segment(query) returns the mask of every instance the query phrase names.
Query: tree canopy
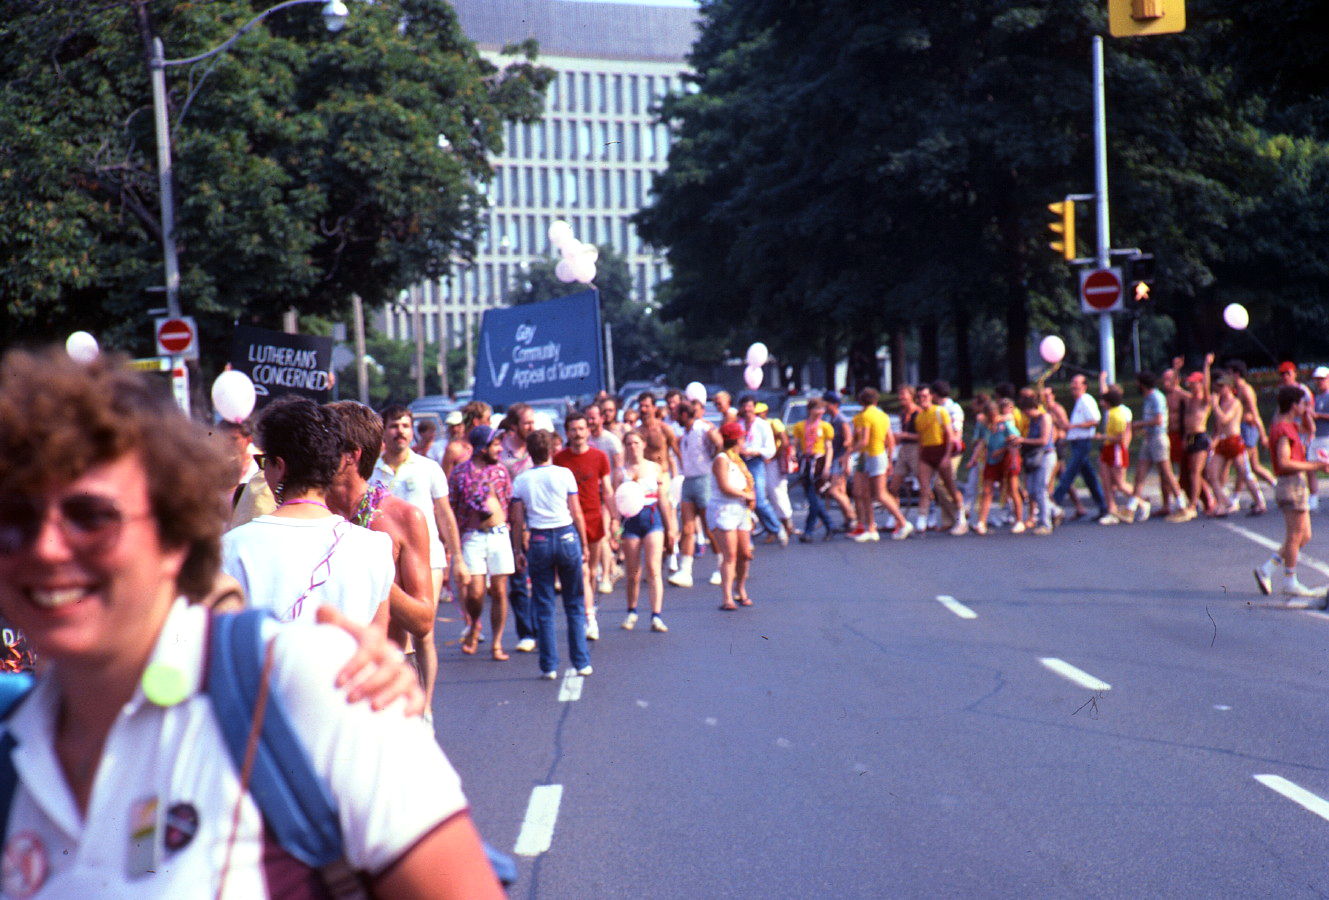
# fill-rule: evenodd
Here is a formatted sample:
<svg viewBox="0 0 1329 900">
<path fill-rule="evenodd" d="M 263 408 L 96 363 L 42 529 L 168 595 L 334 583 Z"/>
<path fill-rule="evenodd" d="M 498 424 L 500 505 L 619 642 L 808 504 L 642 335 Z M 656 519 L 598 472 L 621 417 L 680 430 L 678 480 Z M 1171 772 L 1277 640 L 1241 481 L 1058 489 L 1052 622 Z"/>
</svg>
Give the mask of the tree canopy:
<svg viewBox="0 0 1329 900">
<path fill-rule="evenodd" d="M 919 335 L 924 377 L 937 373 L 937 327 L 946 322 L 951 338 L 950 362 L 963 383 L 977 375 L 1023 380 L 1030 331 L 1064 332 L 1074 348 L 1092 348 L 1092 323 L 1078 311 L 1071 271 L 1048 247 L 1046 204 L 1093 188 L 1090 37 L 1106 31 L 1106 5 L 1088 0 L 961 0 L 924 4 L 887 0 L 832 0 L 813 6 L 774 0 L 713 0 L 702 4 L 703 30 L 692 54 L 694 89 L 666 99 L 660 113 L 678 134 L 666 172 L 655 181 L 652 205 L 638 217 L 644 237 L 666 250 L 674 276 L 662 312 L 700 333 L 745 333 L 765 340 L 785 362 L 849 355 L 857 381 L 872 380 L 875 348 L 890 336 Z M 1217 307 L 1236 299 L 1250 303 L 1257 324 L 1280 318 L 1279 344 L 1284 353 L 1325 348 L 1326 311 L 1324 262 L 1303 250 L 1325 237 L 1324 145 L 1309 127 L 1325 98 L 1314 38 L 1297 41 L 1295 77 L 1265 88 L 1259 64 L 1277 51 L 1267 42 L 1247 54 L 1233 38 L 1242 4 L 1191 1 L 1186 34 L 1107 42 L 1110 189 L 1114 245 L 1152 250 L 1159 259 L 1158 312 L 1144 328 L 1155 356 L 1219 342 Z M 1091 255 L 1092 220 L 1081 217 L 1081 255 Z M 1283 3 L 1310 30 L 1311 4 Z"/>
<path fill-rule="evenodd" d="M 357 292 L 371 306 L 473 254 L 485 204 L 479 185 L 491 176 L 489 157 L 500 151 L 503 122 L 538 118 L 552 71 L 536 64 L 534 43 L 508 49 L 514 60 L 501 70 L 483 59 L 444 0 L 382 0 L 353 4 L 346 28 L 335 36 L 325 31 L 316 3 L 277 12 L 211 60 L 167 70 L 174 159 L 182 308 L 199 319 L 205 335 L 221 338 L 237 318 L 272 326 L 289 306 L 308 314 L 337 315 Z M 171 60 L 201 53 L 219 44 L 270 4 L 259 0 L 180 3 L 169 0 L 121 0 L 99 4 L 39 3 L 14 5 L 0 21 L 0 294 L 5 306 L 0 342 L 59 337 L 76 327 L 91 329 L 112 345 L 142 351 L 150 340 L 145 313 L 163 299 L 147 292 L 163 282 L 149 66 L 151 39 L 159 35 Z"/>
</svg>

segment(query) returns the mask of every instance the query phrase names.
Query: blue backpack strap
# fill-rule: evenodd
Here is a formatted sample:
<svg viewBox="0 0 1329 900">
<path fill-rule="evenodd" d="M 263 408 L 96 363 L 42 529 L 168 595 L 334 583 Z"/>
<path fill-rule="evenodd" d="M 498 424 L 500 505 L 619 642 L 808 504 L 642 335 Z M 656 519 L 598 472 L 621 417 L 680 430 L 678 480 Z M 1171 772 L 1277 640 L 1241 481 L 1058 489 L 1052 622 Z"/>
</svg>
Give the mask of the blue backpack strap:
<svg viewBox="0 0 1329 900">
<path fill-rule="evenodd" d="M 344 845 L 334 802 L 281 704 L 269 697 L 248 790 L 280 845 L 295 858 L 316 869 L 343 859 Z M 214 616 L 211 621 L 206 688 L 237 773 L 242 771 L 249 732 L 260 687 L 265 648 L 261 625 L 268 616 L 264 610 L 246 610 L 239 613 Z"/>
<path fill-rule="evenodd" d="M 12 759 L 12 752 L 17 743 L 7 731 L 0 738 L 0 848 L 6 845 L 8 816 L 18 781 L 17 773 Z M 26 673 L 0 673 L 0 721 L 7 719 L 10 713 L 33 687 L 33 678 Z"/>
</svg>

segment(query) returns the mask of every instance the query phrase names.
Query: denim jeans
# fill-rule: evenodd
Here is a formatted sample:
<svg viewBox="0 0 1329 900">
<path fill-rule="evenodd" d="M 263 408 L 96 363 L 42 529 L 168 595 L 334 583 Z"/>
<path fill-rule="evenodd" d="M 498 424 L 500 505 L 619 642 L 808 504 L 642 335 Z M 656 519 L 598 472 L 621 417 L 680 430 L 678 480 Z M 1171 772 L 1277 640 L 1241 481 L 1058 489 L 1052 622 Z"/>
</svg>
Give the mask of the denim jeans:
<svg viewBox="0 0 1329 900">
<path fill-rule="evenodd" d="M 744 457 L 744 462 L 753 479 L 755 499 L 755 510 L 762 527 L 772 534 L 778 534 L 781 529 L 781 525 L 767 495 L 766 482 L 766 461 L 759 456 L 751 458 Z"/>
<path fill-rule="evenodd" d="M 816 461 L 805 457 L 800 466 L 799 474 L 801 483 L 807 500 L 808 508 L 804 531 L 805 536 L 810 537 L 817 521 L 821 521 L 827 534 L 831 534 L 832 528 L 831 521 L 826 511 L 822 498 L 817 489 L 815 473 L 816 469 Z"/>
<path fill-rule="evenodd" d="M 585 632 L 586 624 L 582 567 L 582 546 L 575 527 L 565 526 L 560 528 L 532 530 L 526 555 L 536 622 L 539 663 L 541 672 L 556 671 L 559 665 L 554 617 L 555 609 L 555 575 L 561 584 L 564 609 L 567 618 L 569 651 L 573 667 L 579 669 L 591 665 Z"/>
<path fill-rule="evenodd" d="M 1055 454 L 1041 452 L 1025 463 L 1024 474 L 1026 491 L 1036 512 L 1036 525 L 1040 527 L 1051 527 L 1051 513 L 1049 501 L 1048 469 L 1055 464 Z"/>
<path fill-rule="evenodd" d="M 536 626 L 531 597 L 531 585 L 528 568 L 528 572 L 514 572 L 508 579 L 508 597 L 518 641 L 536 637 Z"/>
<path fill-rule="evenodd" d="M 1064 503 L 1075 477 L 1080 475 L 1101 513 L 1106 513 L 1106 506 L 1097 471 L 1093 450 L 1093 441 L 1089 439 L 1078 439 L 1066 441 L 1069 454 L 1062 475 L 1053 494 L 1053 501 L 1059 506 Z"/>
</svg>

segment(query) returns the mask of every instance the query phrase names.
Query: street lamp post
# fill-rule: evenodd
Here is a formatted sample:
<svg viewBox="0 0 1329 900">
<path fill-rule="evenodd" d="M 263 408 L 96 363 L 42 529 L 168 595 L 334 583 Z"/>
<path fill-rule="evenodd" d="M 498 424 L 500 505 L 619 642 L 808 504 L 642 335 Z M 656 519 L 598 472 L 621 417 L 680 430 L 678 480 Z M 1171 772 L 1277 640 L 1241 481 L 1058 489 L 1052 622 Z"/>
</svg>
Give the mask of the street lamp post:
<svg viewBox="0 0 1329 900">
<path fill-rule="evenodd" d="M 256 15 L 228 39 L 213 49 L 194 56 L 174 60 L 166 59 L 162 39 L 154 37 L 150 65 L 158 164 L 161 234 L 164 258 L 165 288 L 168 316 L 175 320 L 182 315 L 179 299 L 179 265 L 175 234 L 171 142 L 168 117 L 165 72 L 168 67 L 191 65 L 224 52 L 237 40 L 270 14 L 291 6 L 322 2 L 325 25 L 332 32 L 340 31 L 349 13 L 343 0 L 286 0 Z M 174 353 L 171 357 L 171 368 L 176 399 L 185 413 L 189 414 L 187 371 L 181 356 Z"/>
</svg>

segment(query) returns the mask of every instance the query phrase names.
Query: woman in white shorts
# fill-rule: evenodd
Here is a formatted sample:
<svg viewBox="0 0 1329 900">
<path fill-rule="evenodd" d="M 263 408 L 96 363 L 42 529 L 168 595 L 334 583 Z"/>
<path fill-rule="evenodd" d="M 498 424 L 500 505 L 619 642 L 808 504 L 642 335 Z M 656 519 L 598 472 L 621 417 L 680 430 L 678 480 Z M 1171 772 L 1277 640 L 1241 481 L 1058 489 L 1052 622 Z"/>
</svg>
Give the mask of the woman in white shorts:
<svg viewBox="0 0 1329 900">
<path fill-rule="evenodd" d="M 718 550 L 723 556 L 720 567 L 722 596 L 721 610 L 734 610 L 741 606 L 752 606 L 752 600 L 748 597 L 746 587 L 751 562 L 754 556 L 751 542 L 752 516 L 751 509 L 755 504 L 754 483 L 741 459 L 740 452 L 744 434 L 742 426 L 736 422 L 723 424 L 720 429 L 723 449 L 711 464 L 711 501 L 707 508 L 708 523 L 719 545 Z"/>
</svg>

